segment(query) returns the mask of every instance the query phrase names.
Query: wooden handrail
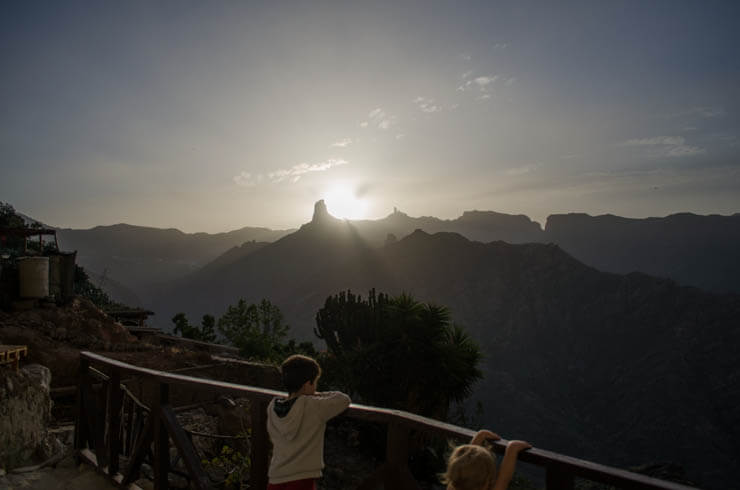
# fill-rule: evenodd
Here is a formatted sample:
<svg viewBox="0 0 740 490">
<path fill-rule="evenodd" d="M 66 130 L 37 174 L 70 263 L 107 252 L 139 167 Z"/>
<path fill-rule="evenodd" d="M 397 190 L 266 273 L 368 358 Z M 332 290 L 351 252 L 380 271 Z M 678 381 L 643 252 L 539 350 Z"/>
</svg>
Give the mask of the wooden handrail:
<svg viewBox="0 0 740 490">
<path fill-rule="evenodd" d="M 678 490 L 688 490 L 692 487 L 654 478 L 537 448 L 519 453 L 519 461 L 545 468 L 547 473 L 547 488 L 572 488 L 575 476 L 624 488 Z M 476 433 L 472 430 L 403 411 L 362 405 L 353 403 L 342 415 L 350 418 L 381 423 L 388 426 L 389 459 L 381 469 L 385 475 L 395 474 L 392 480 L 383 477 L 385 481 L 406 481 L 408 470 L 405 466 L 399 467 L 399 460 L 405 457 L 406 451 L 397 451 L 399 437 L 407 437 L 408 430 L 415 430 L 427 434 L 467 442 Z M 185 385 L 203 390 L 215 391 L 251 399 L 253 422 L 264 424 L 265 415 L 264 410 L 268 402 L 278 396 L 286 396 L 285 392 L 164 372 L 132 365 L 89 352 L 81 352 L 81 367 L 87 368 L 92 363 L 103 365 L 116 371 L 118 380 L 123 373 L 151 378 L 159 382 L 161 386 Z M 256 488 L 261 488 L 261 483 L 266 483 L 266 430 L 252 427 L 253 447 L 258 445 L 256 457 L 262 461 L 260 466 L 264 466 L 265 475 L 252 475 Z M 508 441 L 501 440 L 492 442 L 492 450 L 503 455 Z M 173 425 L 172 417 L 168 415 L 166 426 Z M 194 478 L 201 481 L 202 474 L 193 474 Z M 165 479 L 159 474 L 160 487 Z M 262 455 L 258 452 L 261 446 L 264 450 Z M 253 467 L 256 461 L 253 451 Z M 402 482 L 404 489 L 409 487 Z"/>
</svg>

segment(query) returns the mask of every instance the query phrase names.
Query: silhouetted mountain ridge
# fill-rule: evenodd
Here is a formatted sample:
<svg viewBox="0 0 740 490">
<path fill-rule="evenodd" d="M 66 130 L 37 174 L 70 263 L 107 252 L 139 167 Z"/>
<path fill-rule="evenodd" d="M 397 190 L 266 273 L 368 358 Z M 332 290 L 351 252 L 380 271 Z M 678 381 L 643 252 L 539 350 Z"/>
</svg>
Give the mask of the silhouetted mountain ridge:
<svg viewBox="0 0 740 490">
<path fill-rule="evenodd" d="M 715 215 L 702 216 L 689 213 L 678 213 L 662 218 L 631 219 L 612 215 L 592 216 L 584 214 L 550 215 L 547 220 L 545 236 L 548 241 L 555 242 L 580 260 L 601 270 L 621 273 L 640 271 L 653 275 L 672 278 L 685 285 L 692 285 L 715 292 L 740 292 L 740 215 L 723 216 Z"/>
<path fill-rule="evenodd" d="M 450 306 L 455 320 L 464 325 L 485 349 L 484 380 L 476 391 L 485 404 L 487 424 L 503 428 L 511 436 L 527 438 L 542 447 L 623 467 L 668 459 L 688 469 L 689 477 L 708 486 L 718 486 L 738 462 L 740 415 L 733 409 L 740 401 L 740 365 L 734 351 L 740 340 L 740 295 L 715 295 L 640 273 L 623 275 L 601 272 L 578 261 L 556 244 L 475 243 L 456 233 L 429 233 L 419 230 L 381 248 L 368 245 L 352 222 L 324 218 L 313 220 L 297 231 L 235 262 L 211 281 L 188 284 L 168 294 L 169 311 L 218 314 L 240 297 L 252 302 L 267 297 L 282 309 L 294 335 L 311 340 L 314 315 L 328 295 L 347 289 L 363 293 L 372 288 L 394 294 L 407 291 L 418 299 Z"/>
<path fill-rule="evenodd" d="M 164 229 L 123 224 L 100 226 L 85 230 L 57 229 L 60 245 L 66 250 L 78 250 L 78 264 L 112 278 L 141 297 L 148 297 L 155 285 L 180 278 L 216 259 L 231 248 L 250 241 L 273 241 L 287 234 L 291 230 L 279 231 L 263 228 L 247 227 L 229 232 L 216 234 L 198 233 L 185 233 L 174 228 Z"/>
<path fill-rule="evenodd" d="M 456 232 L 472 240 L 487 242 L 501 240 L 510 243 L 557 243 L 565 250 L 585 263 L 605 271 L 623 273 L 640 271 L 718 292 L 740 291 L 740 213 L 729 216 L 700 216 L 689 213 L 679 213 L 662 218 L 633 219 L 611 215 L 591 216 L 583 213 L 555 214 L 548 217 L 545 228 L 523 215 L 512 215 L 490 211 L 466 211 L 456 219 L 444 220 L 433 217 L 411 217 L 396 209 L 383 219 L 351 221 L 355 235 L 369 246 L 381 247 L 389 237 L 399 239 L 420 228 L 429 233 Z M 272 242 L 290 233 L 262 228 L 249 228 L 211 235 L 203 233 L 187 234 L 175 229 L 162 229 L 120 224 L 84 230 L 58 230 L 63 248 L 79 250 L 79 261 L 84 266 L 107 275 L 143 297 L 148 297 L 154 285 L 184 277 L 213 261 L 224 266 L 238 258 L 240 253 L 232 249 L 246 242 Z M 347 223 L 329 215 L 324 206 L 321 220 Z M 245 254 L 253 250 L 249 247 L 240 251 Z M 230 251 L 229 255 L 221 259 L 216 258 Z"/>
</svg>

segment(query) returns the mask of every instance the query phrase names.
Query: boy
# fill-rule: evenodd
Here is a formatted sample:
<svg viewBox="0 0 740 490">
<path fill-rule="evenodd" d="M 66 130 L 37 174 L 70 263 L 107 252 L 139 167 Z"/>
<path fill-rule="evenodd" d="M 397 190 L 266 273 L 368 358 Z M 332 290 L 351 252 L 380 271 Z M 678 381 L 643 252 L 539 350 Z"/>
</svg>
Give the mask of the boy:
<svg viewBox="0 0 740 490">
<path fill-rule="evenodd" d="M 268 473 L 269 479 L 268 490 L 315 490 L 315 480 L 321 476 L 324 465 L 323 456 L 324 433 L 327 421 L 347 409 L 350 403 L 350 398 L 342 392 L 316 392 L 316 385 L 321 372 L 320 367 L 314 359 L 300 355 L 294 355 L 287 358 L 281 365 L 283 382 L 289 394 L 288 398 L 272 400 L 268 406 L 267 430 L 273 445 L 273 452 Z"/>
</svg>

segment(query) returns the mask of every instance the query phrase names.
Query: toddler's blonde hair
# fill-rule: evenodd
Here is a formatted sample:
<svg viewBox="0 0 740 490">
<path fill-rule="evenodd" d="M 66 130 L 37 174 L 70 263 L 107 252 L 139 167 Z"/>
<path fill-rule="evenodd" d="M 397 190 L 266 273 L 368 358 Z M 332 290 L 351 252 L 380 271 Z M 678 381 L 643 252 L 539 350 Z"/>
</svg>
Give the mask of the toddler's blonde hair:
<svg viewBox="0 0 740 490">
<path fill-rule="evenodd" d="M 467 444 L 458 447 L 454 450 L 449 459 L 446 472 L 441 477 L 442 483 L 447 485 L 447 490 L 487 490 L 495 481 L 497 474 L 496 460 L 492 453 L 483 446 Z"/>
</svg>

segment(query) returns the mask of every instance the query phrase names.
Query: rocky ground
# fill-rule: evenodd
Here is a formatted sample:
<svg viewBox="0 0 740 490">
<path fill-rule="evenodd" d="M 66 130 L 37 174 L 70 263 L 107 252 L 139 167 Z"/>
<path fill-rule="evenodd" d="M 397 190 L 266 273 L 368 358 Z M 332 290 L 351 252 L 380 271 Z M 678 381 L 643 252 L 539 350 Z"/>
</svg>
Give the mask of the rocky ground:
<svg viewBox="0 0 740 490">
<path fill-rule="evenodd" d="M 44 365 L 52 371 L 51 387 L 70 386 L 76 384 L 79 351 L 88 350 L 131 363 L 161 370 L 170 370 L 207 363 L 210 359 L 207 354 L 174 348 L 166 348 L 141 341 L 129 333 L 126 328 L 109 317 L 89 301 L 78 297 L 66 305 L 60 306 L 50 303 L 24 311 L 10 312 L 0 311 L 0 344 L 28 345 L 28 362 Z"/>
<path fill-rule="evenodd" d="M 40 407 L 35 422 L 44 426 L 22 437 L 34 441 L 25 450 L 22 462 L 0 465 L 0 489 L 96 489 L 110 487 L 104 477 L 87 464 L 77 466 L 74 461 L 72 443 L 74 396 L 67 400 L 67 411 L 59 408 L 66 402 L 58 398 L 52 411 L 49 389 L 76 386 L 80 350 L 88 350 L 132 364 L 164 371 L 180 371 L 190 375 L 275 388 L 279 387 L 279 375 L 275 367 L 213 356 L 205 352 L 196 352 L 180 347 L 164 347 L 139 340 L 88 301 L 79 298 L 64 306 L 49 305 L 18 312 L 0 312 L 0 344 L 28 345 L 28 358 L 22 362 L 22 370 L 16 373 L 9 369 L 0 369 L 0 395 L 15 398 L 13 402 L 22 406 L 32 393 L 34 400 L 41 395 L 35 391 L 19 395 L 32 378 L 39 378 L 46 403 L 32 403 Z M 196 450 L 202 459 L 224 461 L 222 450 L 225 445 L 246 456 L 250 450 L 248 440 L 242 436 L 250 432 L 250 407 L 248 399 L 234 399 L 222 396 L 186 411 L 179 411 L 177 417 L 183 428 L 191 433 Z M 382 463 L 361 443 L 361 429 L 355 421 L 340 419 L 329 423 L 326 434 L 325 459 L 327 466 L 317 488 L 322 490 L 343 490 L 355 487 Z M 234 466 L 233 462 L 225 465 L 212 464 L 205 467 L 214 482 L 222 481 Z M 138 486 L 151 489 L 152 468 L 144 464 Z M 187 482 L 174 474 L 170 485 L 174 488 L 187 488 Z M 171 458 L 176 468 L 184 470 L 173 448 Z M 421 482 L 422 488 L 443 488 L 431 482 Z M 10 428 L 17 422 L 13 419 L 8 421 Z M 243 466 L 244 475 L 249 470 Z"/>
<path fill-rule="evenodd" d="M 97 474 L 91 466 L 83 464 L 76 466 L 74 459 L 71 455 L 65 458 L 54 467 L 48 467 L 22 473 L 2 474 L 4 470 L 0 470 L 0 490 L 14 490 L 18 489 L 41 490 L 96 490 L 113 487 L 106 481 L 104 476 Z"/>
<path fill-rule="evenodd" d="M 250 384 L 259 384 L 274 388 L 278 377 L 274 367 L 262 365 L 246 365 L 242 362 L 214 357 L 204 352 L 194 352 L 181 347 L 164 347 L 139 340 L 87 300 L 77 298 L 65 306 L 47 304 L 24 311 L 0 312 L 0 344 L 28 345 L 28 358 L 22 362 L 23 369 L 17 374 L 8 369 L 0 370 L 0 385 L 8 396 L 16 396 L 21 404 L 28 396 L 17 393 L 35 373 L 49 367 L 43 382 L 47 401 L 41 408 L 36 422 L 46 426 L 33 435 L 35 450 L 26 448 L 23 463 L 17 462 L 0 470 L 0 489 L 95 489 L 108 487 L 106 479 L 87 464 L 77 466 L 73 460 L 71 413 L 73 405 L 69 400 L 69 410 L 59 409 L 64 400 L 57 400 L 57 406 L 49 413 L 51 402 L 48 395 L 50 389 L 76 385 L 80 350 L 87 350 L 143 367 L 166 371 L 174 371 L 209 365 L 211 370 L 200 373 L 186 369 L 186 374 L 211 377 L 237 382 L 246 378 Z M 239 437 L 250 432 L 249 400 L 222 397 L 215 402 L 177 413 L 182 427 L 195 434 L 192 441 L 202 459 L 218 458 L 224 445 L 244 454 L 250 454 L 248 440 Z M 329 490 L 352 488 L 380 464 L 361 449 L 357 431 L 351 423 L 335 422 L 327 430 L 326 458 L 327 468 L 318 488 Z M 151 468 L 145 464 L 142 468 L 142 479 L 137 482 L 142 488 L 150 487 Z M 224 478 L 226 468 L 206 466 L 214 482 Z M 172 487 L 186 487 L 186 482 L 176 477 Z M 224 369 L 212 369 L 214 364 L 223 363 Z M 172 460 L 177 461 L 177 454 L 173 451 Z M 63 413 L 62 419 L 53 419 Z"/>
</svg>

